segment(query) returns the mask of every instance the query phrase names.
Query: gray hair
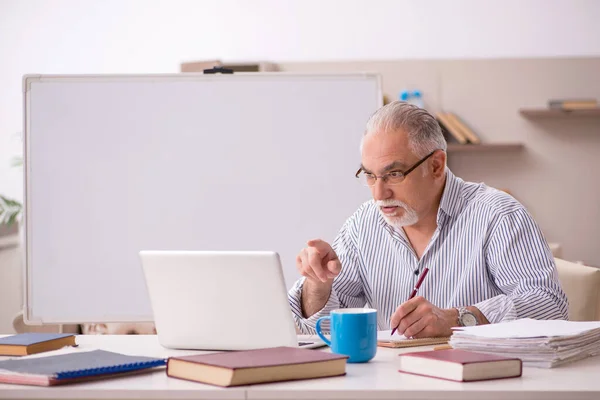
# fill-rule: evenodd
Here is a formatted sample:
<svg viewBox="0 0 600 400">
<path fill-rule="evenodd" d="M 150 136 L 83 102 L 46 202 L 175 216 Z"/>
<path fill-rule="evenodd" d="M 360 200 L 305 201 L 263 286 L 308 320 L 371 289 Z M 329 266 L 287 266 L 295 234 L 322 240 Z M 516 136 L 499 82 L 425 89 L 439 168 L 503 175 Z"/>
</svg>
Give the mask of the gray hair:
<svg viewBox="0 0 600 400">
<path fill-rule="evenodd" d="M 366 130 L 360 144 L 360 148 L 362 153 L 363 142 L 366 135 L 378 132 L 392 132 L 402 129 L 408 134 L 409 148 L 418 158 L 423 157 L 435 150 L 440 149 L 446 151 L 447 145 L 440 126 L 435 117 L 426 110 L 412 104 L 401 101 L 394 101 L 377 110 L 370 118 L 366 125 Z"/>
</svg>

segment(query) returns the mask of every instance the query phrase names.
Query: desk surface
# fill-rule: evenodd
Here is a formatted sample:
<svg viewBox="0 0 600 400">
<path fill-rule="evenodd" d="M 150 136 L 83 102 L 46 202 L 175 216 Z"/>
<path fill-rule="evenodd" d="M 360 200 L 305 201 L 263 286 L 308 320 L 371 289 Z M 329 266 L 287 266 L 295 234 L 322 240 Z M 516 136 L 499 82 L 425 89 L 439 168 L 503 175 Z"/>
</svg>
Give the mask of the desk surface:
<svg viewBox="0 0 600 400">
<path fill-rule="evenodd" d="M 347 376 L 300 381 L 253 385 L 244 387 L 222 388 L 167 377 L 163 369 L 147 374 L 93 382 L 53 387 L 40 387 L 0 384 L 0 398 L 53 399 L 131 399 L 135 398 L 154 399 L 361 399 L 479 399 L 491 400 L 500 399 L 600 399 L 600 357 L 591 358 L 552 369 L 524 368 L 523 377 L 483 382 L 460 383 L 397 373 L 397 355 L 408 351 L 432 349 L 429 346 L 409 349 L 393 349 L 379 348 L 376 356 L 371 362 L 364 364 L 347 364 Z M 201 353 L 192 351 L 170 350 L 161 347 L 155 335 L 125 335 L 121 336 L 101 335 L 82 335 L 77 338 L 79 348 L 66 351 L 77 351 L 93 349 L 102 349 L 136 355 L 144 355 L 158 357 Z M 52 354 L 65 351 L 60 349 Z"/>
</svg>

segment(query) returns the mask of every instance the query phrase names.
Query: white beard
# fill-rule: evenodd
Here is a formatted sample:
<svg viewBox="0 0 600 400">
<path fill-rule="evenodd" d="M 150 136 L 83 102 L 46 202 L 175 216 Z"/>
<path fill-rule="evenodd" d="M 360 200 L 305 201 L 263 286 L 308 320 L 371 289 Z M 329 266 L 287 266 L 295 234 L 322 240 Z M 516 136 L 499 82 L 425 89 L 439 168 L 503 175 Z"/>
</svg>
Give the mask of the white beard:
<svg viewBox="0 0 600 400">
<path fill-rule="evenodd" d="M 380 213 L 383 217 L 387 223 L 396 228 L 401 228 L 407 226 L 414 225 L 418 220 L 418 216 L 415 210 L 409 207 L 404 203 L 398 200 L 378 200 L 376 204 Z M 403 209 L 404 211 L 401 216 L 389 215 L 384 213 L 381 207 L 385 207 L 386 206 L 396 206 Z"/>
</svg>

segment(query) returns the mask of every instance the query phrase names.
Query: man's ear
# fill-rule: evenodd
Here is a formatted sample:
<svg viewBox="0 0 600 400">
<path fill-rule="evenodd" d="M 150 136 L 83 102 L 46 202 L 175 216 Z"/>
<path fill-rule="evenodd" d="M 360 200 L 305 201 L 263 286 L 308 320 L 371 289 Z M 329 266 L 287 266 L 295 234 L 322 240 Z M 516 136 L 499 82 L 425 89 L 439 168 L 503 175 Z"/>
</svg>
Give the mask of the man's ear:
<svg viewBox="0 0 600 400">
<path fill-rule="evenodd" d="M 446 152 L 442 151 L 436 151 L 432 156 L 431 164 L 432 172 L 434 178 L 440 178 L 444 176 L 446 163 Z"/>
</svg>

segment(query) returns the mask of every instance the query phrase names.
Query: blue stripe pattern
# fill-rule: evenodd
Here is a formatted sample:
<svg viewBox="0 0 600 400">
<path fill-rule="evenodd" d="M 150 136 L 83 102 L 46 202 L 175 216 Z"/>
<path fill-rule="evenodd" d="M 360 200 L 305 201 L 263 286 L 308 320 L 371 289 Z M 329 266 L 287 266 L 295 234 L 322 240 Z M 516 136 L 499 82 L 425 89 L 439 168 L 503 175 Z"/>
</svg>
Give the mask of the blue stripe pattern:
<svg viewBox="0 0 600 400">
<path fill-rule="evenodd" d="M 527 210 L 510 195 L 481 183 L 465 182 L 447 169 L 445 186 L 440 203 L 437 219 L 438 226 L 421 259 L 418 259 L 402 229 L 395 229 L 386 223 L 372 200 L 366 202 L 345 222 L 332 245 L 342 264 L 342 272 L 334 279 L 332 293 L 324 308 L 309 318 L 303 318 L 300 301 L 304 276 L 296 282 L 287 294 L 299 332 L 313 335 L 317 319 L 338 308 L 370 307 L 378 310 L 378 330 L 390 330 L 390 318 L 398 306 L 407 300 L 425 266 L 430 269 L 418 293 L 436 306 L 443 308 L 475 305 L 491 323 L 521 318 L 550 319 L 567 319 L 568 301 L 560 285 L 553 256 L 541 231 Z"/>
</svg>

